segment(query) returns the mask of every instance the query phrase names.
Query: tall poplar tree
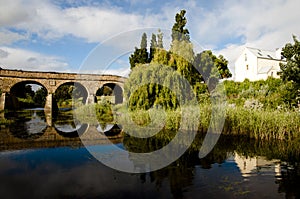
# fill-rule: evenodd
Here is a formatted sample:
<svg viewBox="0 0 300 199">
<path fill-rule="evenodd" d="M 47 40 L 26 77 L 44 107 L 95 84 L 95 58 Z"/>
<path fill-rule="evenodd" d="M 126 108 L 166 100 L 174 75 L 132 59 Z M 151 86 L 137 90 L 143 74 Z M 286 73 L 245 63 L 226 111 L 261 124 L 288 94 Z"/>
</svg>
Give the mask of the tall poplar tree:
<svg viewBox="0 0 300 199">
<path fill-rule="evenodd" d="M 147 37 L 146 33 L 143 33 L 140 45 L 140 48 L 135 47 L 135 49 L 134 53 L 130 55 L 129 60 L 130 64 L 130 68 L 133 69 L 136 65 L 138 63 L 142 64 L 147 63 L 148 63 L 149 59 L 148 57 L 149 55 L 147 49 Z"/>
<path fill-rule="evenodd" d="M 189 38 L 189 33 L 188 29 L 185 28 L 185 26 L 187 22 L 187 20 L 185 16 L 186 12 L 185 10 L 181 10 L 179 14 L 178 12 L 175 17 L 175 22 L 172 28 L 172 42 L 176 41 L 174 40 L 182 41 L 184 40 L 189 41 L 190 37 Z"/>
<path fill-rule="evenodd" d="M 157 44 L 156 35 L 152 33 L 152 36 L 150 46 L 149 61 L 150 63 L 153 58 L 157 47 Z"/>
</svg>

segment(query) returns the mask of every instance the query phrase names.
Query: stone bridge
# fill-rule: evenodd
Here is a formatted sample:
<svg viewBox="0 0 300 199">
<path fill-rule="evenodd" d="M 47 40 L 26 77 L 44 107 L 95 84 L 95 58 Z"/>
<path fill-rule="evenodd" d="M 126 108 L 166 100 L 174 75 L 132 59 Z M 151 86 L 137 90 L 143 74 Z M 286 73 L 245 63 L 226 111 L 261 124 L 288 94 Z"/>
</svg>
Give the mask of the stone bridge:
<svg viewBox="0 0 300 199">
<path fill-rule="evenodd" d="M 0 68 L 0 88 L 1 92 L 0 103 L 0 111 L 5 109 L 8 102 L 13 94 L 12 89 L 15 85 L 20 84 L 37 84 L 43 87 L 47 90 L 47 94 L 45 107 L 45 111 L 52 113 L 53 107 L 53 95 L 58 88 L 62 85 L 69 84 L 74 84 L 80 87 L 84 90 L 87 95 L 86 99 L 84 101 L 85 104 L 89 103 L 93 103 L 97 102 L 96 95 L 97 90 L 105 85 L 107 85 L 112 88 L 115 96 L 115 103 L 123 103 L 123 94 L 124 82 L 126 78 L 120 76 L 112 75 L 86 74 L 67 73 L 49 72 L 28 71 L 16 70 L 8 70 Z"/>
</svg>

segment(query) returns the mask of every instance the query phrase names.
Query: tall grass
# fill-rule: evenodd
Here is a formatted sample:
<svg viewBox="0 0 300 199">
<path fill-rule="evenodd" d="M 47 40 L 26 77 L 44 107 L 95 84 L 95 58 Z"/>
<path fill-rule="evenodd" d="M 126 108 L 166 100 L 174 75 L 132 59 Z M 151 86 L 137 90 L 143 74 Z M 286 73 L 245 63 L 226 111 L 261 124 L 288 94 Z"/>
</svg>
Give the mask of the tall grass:
<svg viewBox="0 0 300 199">
<path fill-rule="evenodd" d="M 300 116 L 299 112 L 293 111 L 283 112 L 285 111 L 263 110 L 255 110 L 247 109 L 239 107 L 240 108 L 227 108 L 227 115 L 225 124 L 224 133 L 229 134 L 233 134 L 246 135 L 252 138 L 261 139 L 272 139 L 289 140 L 294 139 L 300 137 Z"/>
<path fill-rule="evenodd" d="M 124 106 L 119 105 L 114 106 L 104 102 L 101 104 L 95 104 L 83 106 L 76 109 L 75 112 L 76 117 L 82 122 L 93 124 L 101 123 L 117 123 L 125 126 L 131 130 L 136 130 L 140 127 L 146 129 L 147 125 L 151 129 L 157 128 L 157 130 L 163 129 L 168 130 L 175 131 L 179 129 L 187 131 L 198 131 L 202 133 L 206 133 L 209 127 L 217 129 L 220 128 L 218 123 L 221 118 L 222 114 L 221 115 L 222 108 L 218 107 L 213 109 L 210 104 L 202 104 L 199 106 L 184 106 L 175 110 L 166 110 L 154 108 L 149 110 L 140 110 L 130 111 Z M 274 139 L 285 140 L 300 139 L 300 113 L 295 110 L 250 109 L 238 106 L 240 107 L 225 107 L 223 110 L 227 112 L 223 114 L 225 122 L 221 132 L 226 135 L 241 135 L 262 140 L 269 140 Z M 213 116 L 216 120 L 211 121 L 212 117 Z M 212 116 L 212 111 L 215 112 Z"/>
<path fill-rule="evenodd" d="M 285 140 L 300 139 L 300 112 L 290 110 L 288 111 L 277 111 L 265 109 L 257 110 L 240 107 L 233 108 L 231 107 L 226 107 L 225 121 L 222 133 L 229 135 L 243 135 L 252 138 L 264 140 L 269 140 L 274 139 Z M 201 105 L 199 109 L 196 107 L 184 110 L 189 112 L 186 112 L 178 109 L 173 111 L 167 111 L 166 114 L 165 124 L 164 128 L 167 130 L 177 130 L 180 128 L 188 131 L 191 130 L 197 130 L 205 134 L 210 126 L 210 125 L 214 126 L 214 121 L 211 121 L 212 115 L 212 107 L 209 105 Z M 135 122 L 139 125 L 146 125 L 150 122 L 146 111 L 139 110 L 132 113 Z M 127 121 L 131 118 L 126 117 L 126 121 L 121 113 L 116 121 L 122 123 Z M 181 121 L 183 114 L 186 114 L 185 118 L 191 118 L 189 121 Z M 196 121 L 192 118 L 198 118 L 199 127 L 195 127 Z M 199 110 L 200 112 L 200 118 L 198 115 L 195 110 Z"/>
</svg>

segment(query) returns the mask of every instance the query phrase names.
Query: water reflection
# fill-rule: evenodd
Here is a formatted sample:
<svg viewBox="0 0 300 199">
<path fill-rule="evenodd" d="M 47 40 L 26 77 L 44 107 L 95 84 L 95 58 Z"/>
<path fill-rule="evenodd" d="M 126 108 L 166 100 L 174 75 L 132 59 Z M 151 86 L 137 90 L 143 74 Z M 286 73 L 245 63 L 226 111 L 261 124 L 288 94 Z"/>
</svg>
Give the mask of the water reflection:
<svg viewBox="0 0 300 199">
<path fill-rule="evenodd" d="M 32 110 L 25 113 L 21 111 L 14 123 L 5 128 L 1 127 L 0 132 L 0 179 L 0 195 L 4 198 L 100 198 L 229 198 L 300 198 L 300 140 L 294 140 L 289 142 L 277 141 L 257 141 L 242 137 L 221 136 L 216 146 L 205 158 L 199 159 L 198 154 L 204 136 L 199 134 L 188 151 L 176 161 L 164 168 L 153 172 L 142 174 L 129 174 L 116 171 L 101 164 L 84 148 L 79 137 L 67 136 L 75 129 L 86 128 L 82 133 L 84 139 L 90 139 L 90 145 L 106 151 L 112 146 L 107 143 L 101 143 L 101 139 L 96 141 L 91 137 L 84 137 L 85 133 L 95 134 L 104 136 L 111 131 L 103 131 L 106 127 L 78 125 L 71 118 L 70 113 L 66 112 L 59 116 L 55 123 L 55 127 L 41 128 L 45 125 L 45 117 L 37 110 Z M 144 139 L 127 136 L 121 139 L 112 139 L 108 142 L 114 142 L 122 149 L 134 152 L 147 152 L 156 150 L 167 144 L 174 136 L 174 132 L 168 132 L 162 131 L 159 135 L 161 139 Z M 128 158 L 134 165 L 138 165 L 138 160 Z M 10 118 L 14 118 L 14 113 L 6 113 Z M 59 126 L 66 133 L 58 133 Z M 43 129 L 41 134 L 37 133 L 39 128 Z M 37 138 L 35 139 L 25 139 L 23 138 Z M 13 128 L 19 128 L 19 131 Z M 65 124 L 62 120 L 66 120 Z"/>
<path fill-rule="evenodd" d="M 266 143 L 238 138 L 232 137 L 221 137 L 215 149 L 206 157 L 202 159 L 198 159 L 198 151 L 191 149 L 175 162 L 160 170 L 143 174 L 129 174 L 116 171 L 101 164 L 90 155 L 84 147 L 67 147 L 36 149 L 17 151 L 0 151 L 0 186 L 4 188 L 0 190 L 0 194 L 5 198 L 22 198 L 24 193 L 26 197 L 41 198 L 45 197 L 54 198 L 68 197 L 77 198 L 271 198 L 298 198 L 300 181 L 299 157 L 293 158 L 289 161 L 290 154 L 299 152 L 299 148 L 293 148 L 290 144 L 282 142 Z M 280 153 L 275 153 L 272 149 L 281 146 Z M 106 151 L 109 145 L 96 145 Z M 125 143 L 132 143 L 136 140 L 129 140 Z M 122 145 L 124 149 L 131 147 Z M 156 144 L 149 141 L 148 145 Z M 142 145 L 146 143 L 138 143 Z"/>
<path fill-rule="evenodd" d="M 9 124 L 9 129 L 11 133 L 15 136 L 19 138 L 26 139 L 35 139 L 41 136 L 45 131 L 47 127 L 44 111 L 40 109 L 27 109 L 29 110 L 12 111 L 5 113 L 5 118 L 12 121 L 12 122 L 13 123 Z"/>
<path fill-rule="evenodd" d="M 98 132 L 106 136 L 115 136 L 121 133 L 122 129 L 122 126 L 117 124 L 101 123 L 99 124 L 98 124 L 96 128 Z"/>
<path fill-rule="evenodd" d="M 84 133 L 87 130 L 88 126 L 87 124 L 81 124 L 78 120 L 74 119 L 73 115 L 73 111 L 70 109 L 60 109 L 56 114 L 54 118 L 53 119 L 53 125 L 58 133 L 63 136 L 66 137 L 78 137 Z"/>
</svg>

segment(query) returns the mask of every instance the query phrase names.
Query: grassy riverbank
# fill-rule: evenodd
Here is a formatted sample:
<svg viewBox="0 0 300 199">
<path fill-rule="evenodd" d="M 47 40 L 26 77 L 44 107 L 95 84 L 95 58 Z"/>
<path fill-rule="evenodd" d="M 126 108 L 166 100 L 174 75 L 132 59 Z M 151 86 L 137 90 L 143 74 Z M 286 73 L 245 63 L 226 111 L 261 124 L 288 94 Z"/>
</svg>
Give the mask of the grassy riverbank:
<svg viewBox="0 0 300 199">
<path fill-rule="evenodd" d="M 300 113 L 295 111 L 263 110 L 264 109 L 258 110 L 249 109 L 242 107 L 226 107 L 225 110 L 226 110 L 224 126 L 221 134 L 234 135 L 243 135 L 251 138 L 268 140 L 275 139 L 285 140 L 300 139 Z M 170 130 L 175 130 L 179 128 L 182 122 L 181 119 L 181 114 L 184 114 L 179 110 L 165 112 L 166 114 L 165 129 Z M 211 113 L 211 105 L 201 105 L 199 111 L 200 109 L 199 125 L 198 130 L 201 132 L 206 132 L 210 125 Z M 141 125 L 145 125 L 150 122 L 146 119 L 147 111 L 137 111 L 133 113 L 135 122 Z M 189 120 L 184 122 L 185 127 L 182 128 L 185 130 L 195 130 L 193 126 L 196 121 Z M 190 118 L 196 118 L 195 112 L 183 113 L 188 114 Z M 123 119 L 121 114 L 118 121 L 122 122 L 129 119 L 127 118 Z M 193 127 L 189 128 L 186 127 Z"/>
<path fill-rule="evenodd" d="M 147 126 L 145 129 L 162 129 L 174 131 L 179 129 L 199 131 L 205 133 L 208 129 L 210 125 L 214 125 L 214 122 L 211 122 L 212 112 L 211 104 L 201 104 L 200 107 L 184 107 L 180 109 L 164 111 L 159 109 L 128 111 L 124 105 L 113 106 L 108 103 L 99 104 L 83 106 L 75 110 L 75 115 L 81 122 L 88 123 L 112 123 L 125 124 L 125 130 L 135 130 L 139 127 L 141 132 L 146 132 L 141 129 Z M 288 110 L 256 109 L 251 109 L 239 106 L 240 107 L 232 107 L 228 106 L 224 108 L 225 112 L 224 123 L 222 134 L 229 135 L 242 135 L 251 138 L 266 140 L 276 139 L 285 140 L 300 139 L 300 114 L 298 111 Z"/>
</svg>

